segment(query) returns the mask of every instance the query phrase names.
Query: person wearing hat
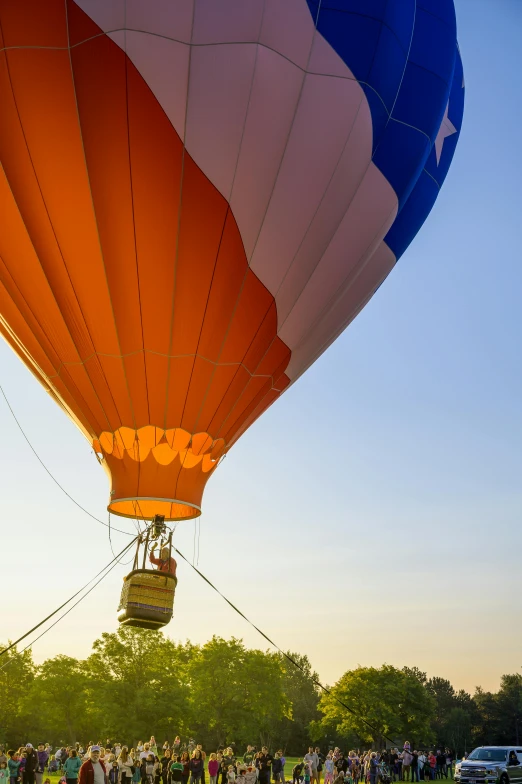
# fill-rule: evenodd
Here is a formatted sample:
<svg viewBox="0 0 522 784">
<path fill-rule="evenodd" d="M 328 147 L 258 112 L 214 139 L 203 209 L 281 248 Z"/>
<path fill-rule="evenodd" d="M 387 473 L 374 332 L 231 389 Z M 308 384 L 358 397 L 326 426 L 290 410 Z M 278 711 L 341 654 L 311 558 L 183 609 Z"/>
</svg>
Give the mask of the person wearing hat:
<svg viewBox="0 0 522 784">
<path fill-rule="evenodd" d="M 90 747 L 89 758 L 84 762 L 80 768 L 78 778 L 78 784 L 106 784 L 107 778 L 107 773 L 105 763 L 100 760 L 100 745 L 94 745 Z"/>
<path fill-rule="evenodd" d="M 38 768 L 38 756 L 32 744 L 27 743 L 25 747 L 26 749 L 25 760 L 25 765 L 22 777 L 23 784 L 35 784 L 35 775 Z"/>
</svg>

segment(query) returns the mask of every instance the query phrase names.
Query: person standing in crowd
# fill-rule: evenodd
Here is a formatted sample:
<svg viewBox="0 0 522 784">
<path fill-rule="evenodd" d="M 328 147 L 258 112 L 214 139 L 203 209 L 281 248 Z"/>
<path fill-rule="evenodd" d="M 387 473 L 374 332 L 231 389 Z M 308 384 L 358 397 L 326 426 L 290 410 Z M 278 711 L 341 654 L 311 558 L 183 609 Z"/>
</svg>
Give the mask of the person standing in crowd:
<svg viewBox="0 0 522 784">
<path fill-rule="evenodd" d="M 183 772 L 183 765 L 180 760 L 180 756 L 173 756 L 172 760 L 170 767 L 170 781 L 174 784 L 179 784 L 182 782 Z"/>
<path fill-rule="evenodd" d="M 190 761 L 190 772 L 191 776 L 190 780 L 191 784 L 198 784 L 201 780 L 203 769 L 203 761 L 201 751 L 196 748 Z"/>
<path fill-rule="evenodd" d="M 142 773 L 144 772 L 146 784 L 155 784 L 155 766 L 154 755 L 149 752 L 146 758 L 143 759 L 142 766 Z"/>
<path fill-rule="evenodd" d="M 280 754 L 281 761 L 282 765 L 281 776 L 281 780 L 282 784 L 286 784 L 285 779 L 285 771 L 286 759 L 284 755 L 282 748 L 278 753 Z"/>
<path fill-rule="evenodd" d="M 343 778 L 348 768 L 348 764 L 346 760 L 342 751 L 339 751 L 337 757 L 335 761 L 335 767 L 338 774 L 342 772 Z"/>
<path fill-rule="evenodd" d="M 148 746 L 149 744 L 150 754 L 151 752 L 154 756 L 154 757 L 158 756 L 158 750 L 156 741 L 154 736 L 152 734 L 151 737 Z"/>
<path fill-rule="evenodd" d="M 260 753 L 257 755 L 256 764 L 258 771 L 258 778 L 259 784 L 270 784 L 271 772 L 271 768 L 273 760 L 272 756 L 269 753 L 267 747 L 263 746 Z"/>
<path fill-rule="evenodd" d="M 180 761 L 182 765 L 183 770 L 182 775 L 182 784 L 188 784 L 189 779 L 190 775 L 190 757 L 188 752 L 184 751 L 181 755 Z"/>
<path fill-rule="evenodd" d="M 236 760 L 232 749 L 229 745 L 223 753 L 220 765 L 220 770 L 221 784 L 226 784 L 228 777 L 228 772 L 230 765 L 235 766 Z"/>
<path fill-rule="evenodd" d="M 38 764 L 35 774 L 36 784 L 42 784 L 44 772 L 49 758 L 49 754 L 45 749 L 44 744 L 39 744 L 37 748 L 37 752 Z"/>
<path fill-rule="evenodd" d="M 317 745 L 315 748 L 315 753 L 318 759 L 317 772 L 317 784 L 320 784 L 321 777 L 321 773 L 323 769 L 323 766 L 325 758 L 323 754 L 321 753 L 320 749 Z"/>
<path fill-rule="evenodd" d="M 402 754 L 402 773 L 401 780 L 408 781 L 410 777 L 411 765 L 413 757 L 410 750 L 409 745 L 407 748 L 405 747 Z"/>
<path fill-rule="evenodd" d="M 67 758 L 63 766 L 63 771 L 67 784 L 77 784 L 78 777 L 82 762 L 75 749 L 71 749 Z"/>
<path fill-rule="evenodd" d="M 106 768 L 104 763 L 100 761 L 100 745 L 91 745 L 89 753 L 89 759 L 84 762 L 80 768 L 78 779 L 78 784 L 106 784 L 107 774 Z"/>
<path fill-rule="evenodd" d="M 25 747 L 25 761 L 23 775 L 23 784 L 35 784 L 35 774 L 38 767 L 38 758 L 35 749 L 29 742 Z"/>
<path fill-rule="evenodd" d="M 163 784 L 170 784 L 170 769 L 172 762 L 172 756 L 170 748 L 166 748 L 160 760 L 161 768 L 161 779 Z"/>
<path fill-rule="evenodd" d="M 304 760 L 306 764 L 307 762 L 310 768 L 311 780 L 318 783 L 318 769 L 319 759 L 317 754 L 314 750 L 313 746 L 310 746 L 306 755 L 305 753 Z"/>
<path fill-rule="evenodd" d="M 445 755 L 442 750 L 438 749 L 436 755 L 436 776 L 438 779 L 442 779 L 445 773 L 446 759 Z"/>
<path fill-rule="evenodd" d="M 453 754 L 446 746 L 445 751 L 446 764 L 445 771 L 446 779 L 449 773 L 451 780 L 453 777 Z"/>
<path fill-rule="evenodd" d="M 128 747 L 123 745 L 117 759 L 119 774 L 119 781 L 123 784 L 131 784 L 133 774 L 134 760 L 132 756 L 129 752 Z"/>
<path fill-rule="evenodd" d="M 10 779 L 8 767 L 7 762 L 7 757 L 2 753 L 3 759 L 0 760 L 0 784 L 9 784 L 9 779 Z"/>
<path fill-rule="evenodd" d="M 272 764 L 272 776 L 273 780 L 276 784 L 280 784 L 283 767 L 281 760 L 281 754 L 278 752 L 276 752 Z"/>
<path fill-rule="evenodd" d="M 376 752 L 371 752 L 370 756 L 369 765 L 369 778 L 370 784 L 376 784 L 379 770 L 379 764 L 378 766 L 377 756 Z"/>
<path fill-rule="evenodd" d="M 20 761 L 20 757 L 18 753 L 14 750 L 8 750 L 8 767 L 10 782 L 10 784 L 17 784 L 19 777 Z"/>
<path fill-rule="evenodd" d="M 179 736 L 176 736 L 173 743 L 173 750 L 175 756 L 179 753 L 181 746 L 181 741 Z"/>
<path fill-rule="evenodd" d="M 411 781 L 419 782 L 418 759 L 418 753 L 415 749 L 412 753 L 411 770 Z"/>
<path fill-rule="evenodd" d="M 423 751 L 418 752 L 418 773 L 420 781 L 424 781 L 424 769 L 426 761 L 426 757 Z"/>
<path fill-rule="evenodd" d="M 348 759 L 350 760 L 350 768 L 352 772 L 352 777 L 354 784 L 359 784 L 359 780 L 361 776 L 361 762 L 358 755 L 354 751 L 350 751 L 348 755 Z"/>
<path fill-rule="evenodd" d="M 334 762 L 333 755 L 332 751 L 329 751 L 326 757 L 324 764 L 324 784 L 333 784 L 334 774 Z"/>
<path fill-rule="evenodd" d="M 217 778 L 219 770 L 219 764 L 216 753 L 211 753 L 209 759 L 208 766 L 209 780 L 209 784 L 217 784 Z"/>
<path fill-rule="evenodd" d="M 253 747 L 251 744 L 247 744 L 247 749 L 243 756 L 243 761 L 247 766 L 252 765 L 254 758 L 254 754 Z"/>
<path fill-rule="evenodd" d="M 196 747 L 196 751 L 199 751 L 201 754 L 201 758 L 203 762 L 201 780 L 202 784 L 205 784 L 205 768 L 206 754 L 203 749 L 201 744 L 197 744 Z M 235 763 L 235 759 L 233 756 L 233 760 L 232 764 L 234 765 Z M 231 754 L 232 754 L 232 750 L 230 749 Z"/>
</svg>

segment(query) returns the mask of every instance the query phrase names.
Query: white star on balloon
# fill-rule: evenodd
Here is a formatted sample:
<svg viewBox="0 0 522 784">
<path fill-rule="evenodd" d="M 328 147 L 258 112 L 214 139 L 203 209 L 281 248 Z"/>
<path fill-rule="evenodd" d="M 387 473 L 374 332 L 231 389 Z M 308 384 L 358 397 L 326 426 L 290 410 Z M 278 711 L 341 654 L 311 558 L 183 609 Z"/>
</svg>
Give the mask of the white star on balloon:
<svg viewBox="0 0 522 784">
<path fill-rule="evenodd" d="M 445 139 L 457 132 L 457 130 L 448 118 L 449 100 L 435 141 L 435 147 L 437 166 L 439 165 L 440 160 Z"/>
</svg>

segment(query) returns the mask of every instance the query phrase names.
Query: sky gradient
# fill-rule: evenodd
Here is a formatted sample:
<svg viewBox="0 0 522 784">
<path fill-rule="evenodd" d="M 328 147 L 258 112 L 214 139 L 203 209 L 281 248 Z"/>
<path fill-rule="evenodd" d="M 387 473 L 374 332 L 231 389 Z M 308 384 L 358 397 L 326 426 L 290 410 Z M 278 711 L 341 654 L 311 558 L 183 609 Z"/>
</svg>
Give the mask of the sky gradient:
<svg viewBox="0 0 522 784">
<path fill-rule="evenodd" d="M 323 681 L 331 684 L 347 669 L 360 665 L 416 665 L 430 674 L 449 678 L 457 688 L 497 688 L 502 673 L 520 671 L 520 633 L 512 618 L 520 587 L 522 483 L 522 379 L 520 359 L 522 269 L 519 238 L 522 165 L 519 139 L 522 114 L 520 96 L 522 4 L 516 0 L 457 0 L 458 33 L 466 80 L 464 127 L 450 173 L 427 223 L 380 290 L 344 334 L 290 390 L 243 436 L 211 479 L 205 493 L 199 545 L 199 568 L 281 647 L 307 654 Z M 30 451 L 0 398 L 2 437 L 0 472 L 4 597 L 1 639 L 15 639 L 86 582 L 112 558 L 107 532 L 73 505 L 51 481 Z M 108 484 L 87 443 L 4 343 L 0 345 L 0 382 L 41 458 L 70 494 L 101 519 L 107 520 Z M 203 642 L 214 635 L 243 637 L 247 645 L 265 648 L 265 642 L 185 565 L 181 563 L 174 619 L 166 633 L 176 639 Z M 119 566 L 87 599 L 33 648 L 36 661 L 61 653 L 84 657 L 96 636 L 116 628 L 116 611 L 124 568 Z M 178 525 L 174 542 L 191 561 L 194 556 L 194 521 Z M 113 534 L 115 553 L 125 545 L 127 537 Z M 132 522 L 113 518 L 114 525 L 132 531 Z"/>
</svg>

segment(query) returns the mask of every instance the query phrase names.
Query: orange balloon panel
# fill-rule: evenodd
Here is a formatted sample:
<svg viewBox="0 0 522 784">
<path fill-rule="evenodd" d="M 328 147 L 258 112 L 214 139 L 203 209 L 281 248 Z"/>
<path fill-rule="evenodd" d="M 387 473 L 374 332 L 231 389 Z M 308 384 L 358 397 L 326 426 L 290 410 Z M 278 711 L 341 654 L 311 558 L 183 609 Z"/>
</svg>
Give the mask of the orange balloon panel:
<svg viewBox="0 0 522 784">
<path fill-rule="evenodd" d="M 284 373 L 290 352 L 276 334 L 274 298 L 249 268 L 237 224 L 226 200 L 192 160 L 149 87 L 120 48 L 71 2 L 66 20 L 63 2 L 1 4 L 2 46 L 9 46 L 8 33 L 41 48 L 3 50 L 0 66 L 0 211 L 3 227 L 0 239 L 0 329 L 8 342 L 90 439 L 112 479 L 110 510 L 117 514 L 148 518 L 160 513 L 170 520 L 199 516 L 204 485 L 232 440 L 255 411 L 264 410 L 288 383 Z M 93 40 L 69 51 L 69 36 Z"/>
</svg>

